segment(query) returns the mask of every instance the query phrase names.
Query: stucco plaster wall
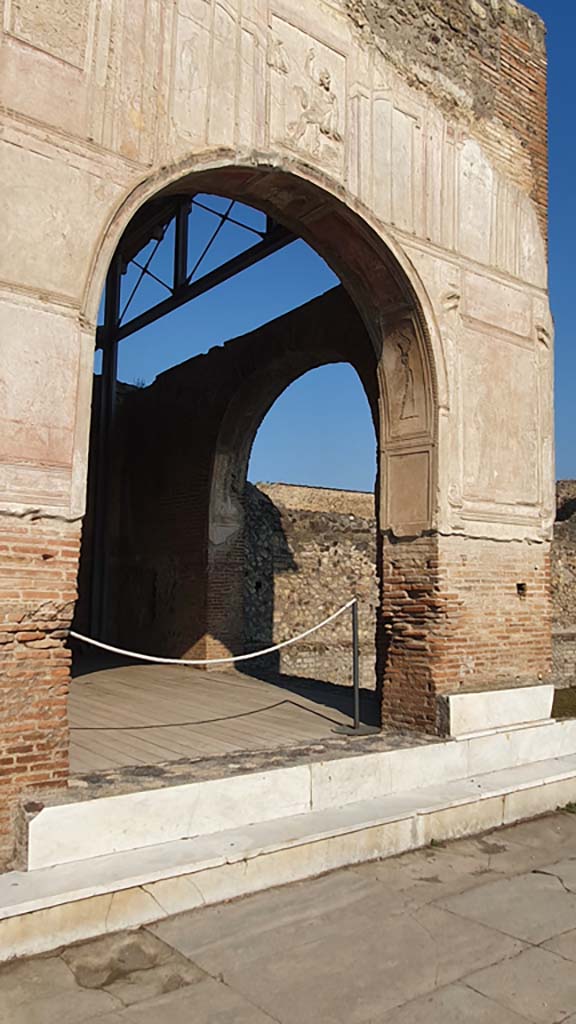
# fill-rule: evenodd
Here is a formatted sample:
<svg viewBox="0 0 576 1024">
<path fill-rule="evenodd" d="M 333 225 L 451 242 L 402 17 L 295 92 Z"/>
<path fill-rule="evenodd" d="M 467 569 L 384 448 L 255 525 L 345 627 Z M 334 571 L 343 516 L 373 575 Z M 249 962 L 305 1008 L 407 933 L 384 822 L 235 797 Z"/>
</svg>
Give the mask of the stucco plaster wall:
<svg viewBox="0 0 576 1024">
<path fill-rule="evenodd" d="M 520 187 L 509 165 L 497 166 L 480 130 L 501 123 L 496 106 L 478 100 L 481 64 L 471 55 L 498 52 L 503 32 L 516 33 L 531 54 L 543 61 L 540 23 L 522 11 L 483 18 L 468 0 L 440 4 L 441 43 L 477 69 L 466 84 L 468 102 L 443 103 L 437 86 L 448 92 L 448 78 L 431 67 L 427 83 L 413 69 L 423 64 L 419 18 L 404 19 L 402 50 L 382 47 L 374 8 L 361 32 L 357 5 L 316 1 L 304 7 L 258 0 L 182 0 L 177 4 L 105 5 L 98 0 L 76 0 L 65 7 L 53 0 L 39 6 L 27 0 L 7 6 L 0 75 L 5 127 L 2 155 L 2 217 L 7 241 L 0 256 L 6 338 L 27 337 L 27 362 L 43 366 L 44 393 L 60 389 L 60 400 L 47 403 L 28 373 L 4 413 L 7 436 L 19 431 L 18 450 L 2 453 L 3 505 L 18 512 L 34 505 L 68 517 L 82 514 L 90 376 L 86 356 L 108 260 L 120 233 L 136 206 L 164 182 L 195 166 L 259 160 L 291 167 L 342 196 L 403 253 L 431 304 L 441 422 L 434 519 L 441 528 L 542 539 L 551 524 L 550 324 L 546 296 L 545 245 L 530 187 Z M 477 411 L 478 370 L 491 385 L 481 411 Z M 538 407 L 534 428 L 526 432 L 526 409 Z M 6 375 L 18 375 L 18 343 Z M 489 87 L 495 97 L 505 75 L 502 68 Z M 404 5 L 387 2 L 381 12 L 398 14 Z M 51 441 L 40 452 L 36 441 L 39 430 Z M 509 401 L 503 378 L 515 387 L 515 401 Z M 523 149 L 523 122 L 515 127 L 518 146 Z M 476 35 L 463 31 L 462 22 L 478 25 Z M 510 450 L 519 474 L 507 471 Z M 80 406 L 73 380 L 85 389 Z"/>
<path fill-rule="evenodd" d="M 26 594 L 55 594 L 49 566 L 63 528 L 77 539 L 85 504 L 93 338 L 103 283 L 116 244 L 134 212 L 159 190 L 202 171 L 201 188 L 231 191 L 238 179 L 228 168 L 248 168 L 238 189 L 249 201 L 260 202 L 322 249 L 362 299 L 362 314 L 373 336 L 388 336 L 379 368 L 381 442 L 379 525 L 402 536 L 407 566 L 435 544 L 423 538 L 410 548 L 409 535 L 438 530 L 445 549 L 452 538 L 522 542 L 546 547 L 553 519 L 552 332 L 547 296 L 545 222 L 545 63 L 540 22 L 511 0 L 436 0 L 423 57 L 423 4 L 415 1 L 297 0 L 139 0 L 127 5 L 120 0 L 3 0 L 0 48 L 0 211 L 4 243 L 0 250 L 0 510 L 8 525 L 4 564 L 20 556 L 11 535 L 18 530 L 39 556 L 34 571 L 21 563 L 6 587 L 1 611 L 10 661 L 30 618 Z M 65 779 L 66 711 L 58 722 L 36 732 L 31 755 L 44 785 Z M 393 649 L 398 692 L 409 683 L 433 724 L 433 680 L 426 690 L 429 665 L 413 684 L 405 650 Z M 415 320 L 389 322 L 383 311 L 381 266 L 387 288 L 392 269 Z M 397 390 L 409 386 L 399 352 L 409 332 L 415 393 L 408 411 Z M 9 761 L 4 769 L 13 793 L 33 783 L 29 765 Z M 400 26 L 387 46 L 379 27 L 385 15 Z M 44 639 L 62 650 L 65 631 L 60 620 Z M 38 680 L 47 667 L 37 652 Z"/>
</svg>

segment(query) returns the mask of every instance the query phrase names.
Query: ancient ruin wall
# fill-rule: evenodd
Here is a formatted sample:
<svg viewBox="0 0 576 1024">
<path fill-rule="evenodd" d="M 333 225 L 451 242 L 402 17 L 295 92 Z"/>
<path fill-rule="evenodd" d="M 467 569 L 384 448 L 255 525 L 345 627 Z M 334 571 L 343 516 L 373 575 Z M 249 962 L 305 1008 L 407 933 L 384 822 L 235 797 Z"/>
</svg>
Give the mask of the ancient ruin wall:
<svg viewBox="0 0 576 1024">
<path fill-rule="evenodd" d="M 545 216 L 545 144 L 544 57 L 539 19 L 509 0 L 335 0 L 275 5 L 264 0 L 179 0 L 172 4 L 128 4 L 115 0 L 21 0 L 6 5 L 1 44 L 3 224 L 9 244 L 0 249 L 2 371 L 8 398 L 0 430 L 0 461 L 6 529 L 2 551 L 2 622 L 6 624 L 5 666 L 17 675 L 6 685 L 9 713 L 2 731 L 2 808 L 15 807 L 16 792 L 65 779 L 67 732 L 65 630 L 71 619 L 75 554 L 61 555 L 62 535 L 77 546 L 83 512 L 95 320 L 104 276 L 118 238 L 139 202 L 206 162 L 222 169 L 221 191 L 236 193 L 239 167 L 226 179 L 226 165 L 250 164 L 250 185 L 242 195 L 302 230 L 341 266 L 346 281 L 366 283 L 365 299 L 378 297 L 377 276 L 380 257 L 367 259 L 358 234 L 326 207 L 323 219 L 298 186 L 314 182 L 366 218 L 398 257 L 426 306 L 434 355 L 443 430 L 430 452 L 429 495 L 421 527 L 493 538 L 495 562 L 503 541 L 547 543 L 551 510 L 552 358 L 542 235 Z M 302 121 L 302 98 L 327 87 L 307 72 L 309 49 L 330 76 L 328 101 L 339 116 L 326 135 Z M 434 572 L 419 602 L 416 572 L 408 599 L 434 627 Z M 16 633 L 33 633 L 48 600 L 58 611 L 48 636 L 37 640 L 17 640 Z M 433 543 L 418 538 L 411 555 L 406 547 L 404 576 L 419 547 L 433 566 Z M 20 647 L 48 640 L 29 654 L 19 676 Z M 428 641 L 405 632 L 406 680 L 410 647 Z M 8 826 L 0 822 L 2 852 L 13 843 Z M 46 697 L 55 714 L 32 715 Z M 435 684 L 421 675 L 432 708 Z M 33 756 L 38 778 L 17 756 Z M 391 463 L 397 470 L 414 461 L 410 454 Z M 466 634 L 459 612 L 458 645 Z M 476 401 L 484 388 L 491 402 Z"/>
<path fill-rule="evenodd" d="M 411 86 L 424 90 L 453 121 L 462 123 L 477 138 L 496 166 L 535 202 L 544 236 L 547 229 L 547 130 L 545 29 L 539 15 L 513 0 L 406 0 L 343 0 L 343 6 L 365 40 L 380 50 Z"/>
<path fill-rule="evenodd" d="M 553 607 L 553 667 L 555 681 L 560 685 L 576 685 L 576 480 L 560 480 L 557 485 L 557 519 L 555 525 L 551 556 L 551 564 Z"/>
<path fill-rule="evenodd" d="M 244 606 L 244 626 L 246 650 L 261 649 L 300 633 L 325 618 L 355 595 L 359 601 L 359 626 L 361 686 L 374 689 L 376 674 L 376 613 L 379 601 L 379 586 L 376 571 L 376 526 L 373 495 L 357 492 L 293 486 L 282 484 L 260 484 L 246 487 Z M 281 673 L 347 685 L 351 683 L 352 651 L 350 613 L 344 613 L 342 617 L 298 644 L 283 649 L 267 663 Z"/>
<path fill-rule="evenodd" d="M 258 485 L 247 490 L 245 609 L 245 635 L 247 647 L 255 649 L 267 638 L 276 642 L 303 629 L 341 602 L 346 588 L 359 596 L 363 686 L 372 685 L 375 656 L 375 611 L 379 598 L 376 564 L 376 527 L 372 494 L 274 483 Z M 551 554 L 550 574 L 538 548 L 527 555 L 513 546 L 502 548 L 500 561 L 493 569 L 483 564 L 484 548 L 481 542 L 463 539 L 452 574 L 455 606 L 466 594 L 458 635 L 436 641 L 438 659 L 453 658 L 463 684 L 477 680 L 480 657 L 497 683 L 499 676 L 513 680 L 517 669 L 517 652 L 507 650 L 508 629 L 524 632 L 526 657 L 534 659 L 533 674 L 538 681 L 538 647 L 546 632 L 547 592 L 551 586 L 553 617 L 553 678 L 556 685 L 576 685 L 576 481 L 558 481 L 558 511 Z M 348 624 L 344 623 L 316 639 L 282 653 L 280 671 L 349 684 L 350 644 Z M 501 598 L 504 579 L 517 594 L 517 603 L 524 615 L 514 612 L 514 622 L 509 622 L 509 603 Z M 471 602 L 477 605 L 477 620 L 485 619 L 484 638 L 466 625 Z M 419 640 L 413 638 L 413 654 L 417 655 Z M 541 615 L 535 613 L 534 602 L 541 603 Z M 394 565 L 387 582 L 394 584 Z M 403 587 L 397 587 L 401 600 L 405 600 Z"/>
</svg>

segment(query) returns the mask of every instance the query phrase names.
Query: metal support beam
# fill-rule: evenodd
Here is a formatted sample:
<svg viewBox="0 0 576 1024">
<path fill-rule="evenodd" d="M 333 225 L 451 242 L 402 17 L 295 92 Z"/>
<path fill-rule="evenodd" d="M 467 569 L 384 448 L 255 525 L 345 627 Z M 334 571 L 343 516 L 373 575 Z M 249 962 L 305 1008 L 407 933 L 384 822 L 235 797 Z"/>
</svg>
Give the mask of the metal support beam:
<svg viewBox="0 0 576 1024">
<path fill-rule="evenodd" d="M 174 264 L 173 271 L 173 292 L 176 293 L 187 283 L 188 247 L 188 229 L 191 206 L 190 202 L 183 201 L 179 206 L 175 218 Z"/>
<path fill-rule="evenodd" d="M 288 230 L 267 217 L 265 229 L 261 232 L 230 217 L 235 201 L 231 201 L 224 213 L 198 202 L 201 208 L 214 215 L 219 223 L 201 254 L 195 268 L 200 270 L 202 261 L 228 219 L 261 239 L 229 260 L 195 280 L 191 280 L 195 271 L 188 272 L 189 221 L 195 198 L 187 195 L 177 195 L 147 204 L 137 214 L 123 235 L 107 275 L 104 308 L 104 323 L 97 329 L 96 348 L 102 350 L 102 371 L 99 379 L 98 422 L 96 444 L 90 616 L 92 635 L 105 640 L 107 631 L 107 607 L 110 558 L 110 534 L 111 478 L 110 473 L 116 393 L 118 342 L 217 286 L 291 243 L 296 237 Z M 169 296 L 126 322 L 121 323 L 135 294 L 147 274 L 168 289 Z M 148 269 L 172 219 L 174 223 L 173 267 L 171 283 L 162 280 Z M 121 304 L 121 283 L 123 273 L 133 260 L 140 273 L 122 310 Z M 153 240 L 155 244 L 140 264 L 136 258 Z"/>
<path fill-rule="evenodd" d="M 276 225 L 260 242 L 227 261 L 197 280 L 181 286 L 173 294 L 127 322 L 117 327 L 114 333 L 115 340 L 120 341 L 163 317 L 178 308 L 290 244 L 296 237 L 286 228 Z M 97 347 L 101 348 L 107 333 L 106 323 L 97 331 Z"/>
<path fill-rule="evenodd" d="M 110 475 L 109 470 L 117 378 L 117 342 L 115 337 L 120 311 L 120 292 L 122 269 L 122 260 L 120 254 L 116 254 L 110 267 L 106 280 L 104 321 L 101 347 L 103 352 L 98 409 L 98 431 L 96 443 L 95 494 L 92 559 L 91 628 L 93 634 L 105 639 L 106 625 L 106 599 L 109 561 L 108 538 L 108 521 L 110 490 Z"/>
</svg>

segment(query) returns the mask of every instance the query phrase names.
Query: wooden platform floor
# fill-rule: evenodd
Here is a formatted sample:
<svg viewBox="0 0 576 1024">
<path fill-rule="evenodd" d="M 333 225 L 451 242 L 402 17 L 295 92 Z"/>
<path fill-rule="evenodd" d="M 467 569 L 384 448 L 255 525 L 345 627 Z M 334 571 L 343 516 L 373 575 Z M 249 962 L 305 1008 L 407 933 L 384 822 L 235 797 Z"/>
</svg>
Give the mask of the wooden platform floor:
<svg viewBox="0 0 576 1024">
<path fill-rule="evenodd" d="M 318 681 L 279 677 L 272 682 L 231 671 L 201 671 L 188 667 L 129 664 L 92 664 L 78 666 L 71 686 L 70 705 L 71 739 L 71 770 L 76 773 L 136 765 L 147 765 L 184 758 L 191 759 L 243 750 L 268 749 L 330 737 L 336 724 L 349 724 L 352 711 L 352 693 L 350 689 Z M 368 692 L 362 694 L 363 719 L 374 722 L 376 713 L 375 694 Z"/>
</svg>

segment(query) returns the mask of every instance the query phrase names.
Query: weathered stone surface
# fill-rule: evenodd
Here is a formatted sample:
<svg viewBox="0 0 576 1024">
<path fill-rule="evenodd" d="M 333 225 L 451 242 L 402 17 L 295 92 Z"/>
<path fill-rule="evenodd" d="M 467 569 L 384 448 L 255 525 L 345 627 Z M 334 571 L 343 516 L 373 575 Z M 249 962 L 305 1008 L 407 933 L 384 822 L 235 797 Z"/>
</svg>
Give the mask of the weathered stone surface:
<svg viewBox="0 0 576 1024">
<path fill-rule="evenodd" d="M 211 973 L 220 969 L 227 983 L 278 1020 L 291 1024 L 318 1021 L 369 1021 L 435 987 L 455 980 L 482 962 L 487 963 L 518 952 L 522 944 L 430 906 L 408 913 L 398 913 L 398 901 L 374 882 L 356 880 L 348 882 L 342 875 L 340 892 L 332 885 L 317 883 L 305 883 L 302 893 L 308 897 L 296 906 L 294 900 L 271 908 L 268 895 L 230 907 L 228 934 L 222 931 L 222 913 L 207 911 L 195 919 L 184 917 L 154 926 L 154 932 L 183 951 Z M 375 988 L 369 985 L 369 979 L 377 974 L 379 981 Z M 348 904 L 352 895 L 355 911 L 352 916 Z M 270 959 L 272 947 L 278 951 L 273 963 Z M 290 949 L 290 957 L 281 956 L 281 949 Z M 306 969 L 312 957 L 314 966 L 312 973 Z"/>
<path fill-rule="evenodd" d="M 527 1019 L 483 996 L 464 985 L 451 985 L 433 994 L 413 1001 L 374 1022 L 374 1024 L 461 1024 L 465 1021 L 469 1024 L 527 1024 Z"/>
<path fill-rule="evenodd" d="M 84 989 L 100 989 L 116 999 L 121 1005 L 130 1006 L 205 980 L 205 972 L 151 934 L 143 930 L 133 932 L 109 936 L 70 947 L 62 953 L 62 957 L 80 987 Z"/>
<path fill-rule="evenodd" d="M 566 1019 L 576 1002 L 576 979 L 573 963 L 543 949 L 534 948 L 523 951 L 520 955 L 470 976 L 467 981 L 472 988 L 503 1006 L 520 1014 L 528 1020 L 545 1024 L 558 1024 Z"/>
<path fill-rule="evenodd" d="M 513 876 L 509 883 L 519 889 L 534 878 L 528 857 L 564 847 L 565 861 L 544 860 L 545 877 L 561 876 L 567 884 L 573 884 L 576 836 L 572 814 L 556 814 L 483 836 L 418 851 L 385 862 L 340 870 L 321 878 L 295 884 L 213 908 L 197 909 L 140 931 L 64 949 L 63 954 L 7 964 L 0 971 L 0 1020 L 5 1024 L 156 1024 L 164 1018 L 175 1024 L 225 1024 L 287 1024 L 322 1021 L 328 1024 L 551 1024 L 573 1024 L 575 999 L 574 928 L 565 931 L 536 948 L 502 935 L 499 924 L 478 926 L 459 912 L 440 908 L 455 881 L 467 885 L 466 897 L 496 908 L 501 892 L 494 886 L 492 860 Z M 151 966 L 95 990 L 82 989 L 63 959 L 90 953 L 99 959 L 136 943 Z M 521 904 L 534 921 L 551 917 L 541 904 L 524 899 Z M 171 963 L 188 979 L 185 986 L 168 992 Z"/>
<path fill-rule="evenodd" d="M 147 970 L 165 961 L 170 955 L 170 951 L 145 933 L 134 933 L 111 938 L 107 937 L 73 947 L 62 955 L 72 971 L 79 985 L 85 988 L 100 988 L 132 973 Z"/>
<path fill-rule="evenodd" d="M 374 415 L 379 450 L 377 512 L 383 586 L 376 671 L 388 720 L 407 728 L 437 730 L 435 695 L 465 686 L 532 682 L 551 671 L 547 548 L 553 516 L 552 331 L 546 288 L 546 66 L 541 23 L 530 11 L 508 0 L 343 0 L 275 5 L 267 0 L 183 0 L 177 4 L 126 4 L 118 0 L 12 0 L 2 21 L 0 68 L 4 243 L 0 259 L 0 299 L 7 346 L 0 385 L 2 513 L 0 616 L 4 685 L 10 722 L 2 736 L 0 858 L 14 854 L 17 804 L 26 790 L 65 785 L 67 776 L 66 691 L 70 658 L 64 644 L 75 596 L 79 534 L 85 499 L 94 333 L 106 273 L 119 240 L 137 210 L 163 192 L 217 192 L 256 206 L 304 236 L 338 273 L 358 312 L 374 365 L 364 380 Z M 224 602 L 242 598 L 237 577 L 233 596 L 231 566 L 240 553 L 238 501 L 252 428 L 286 383 L 285 369 L 294 353 L 294 334 L 283 340 L 281 379 L 262 364 L 251 377 L 239 373 L 219 432 L 189 475 L 203 478 L 214 502 L 208 530 L 189 534 L 189 481 L 178 492 L 160 469 L 171 444 L 160 445 L 155 486 L 179 521 L 181 547 L 167 553 L 157 592 L 158 617 L 180 619 L 173 638 L 180 655 L 219 656 L 242 646 L 241 630 L 230 630 Z M 343 355 L 331 350 L 328 326 L 319 351 L 301 340 L 295 375 Z M 14 637 L 38 627 L 47 605 L 60 610 L 36 649 Z M 186 567 L 188 586 L 178 592 L 172 570 L 174 558 Z M 155 639 L 144 608 L 134 641 Z M 212 580 L 209 595 L 201 596 L 206 575 Z"/>
<path fill-rule="evenodd" d="M 477 890 L 442 900 L 441 905 L 452 912 L 466 918 L 480 922 L 507 934 L 534 944 L 538 944 L 569 929 L 576 915 L 576 894 L 568 893 L 559 878 L 541 869 L 518 879 L 508 879 L 496 881 Z"/>
</svg>

